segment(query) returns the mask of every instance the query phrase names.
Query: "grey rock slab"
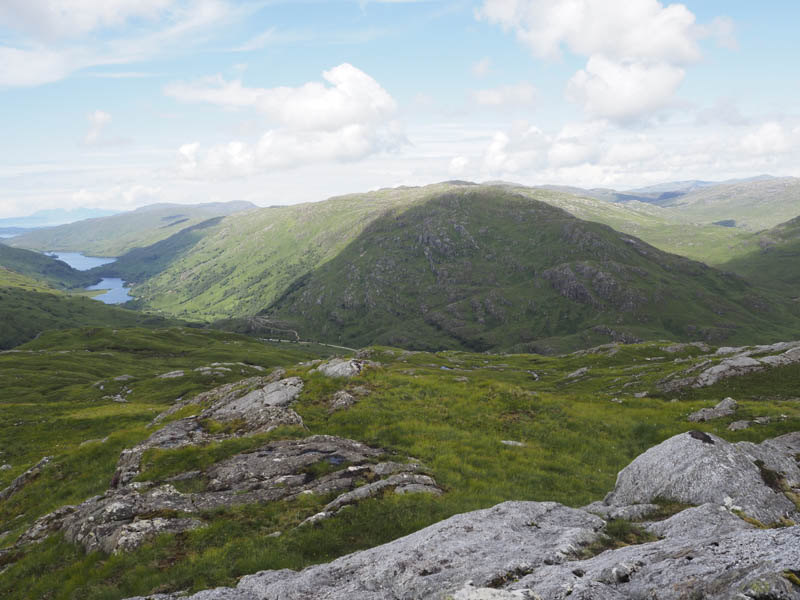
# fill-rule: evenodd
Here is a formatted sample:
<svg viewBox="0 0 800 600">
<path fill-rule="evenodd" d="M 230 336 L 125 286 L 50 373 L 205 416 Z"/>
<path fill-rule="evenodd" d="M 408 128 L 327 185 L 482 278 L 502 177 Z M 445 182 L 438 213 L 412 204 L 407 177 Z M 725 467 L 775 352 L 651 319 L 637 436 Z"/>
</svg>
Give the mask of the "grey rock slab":
<svg viewBox="0 0 800 600">
<path fill-rule="evenodd" d="M 157 377 L 161 379 L 169 379 L 183 377 L 184 375 L 184 371 L 180 370 L 176 370 L 159 375 Z"/>
<path fill-rule="evenodd" d="M 20 490 L 30 481 L 38 477 L 41 472 L 53 458 L 48 456 L 43 458 L 33 466 L 15 478 L 7 487 L 0 491 L 0 502 L 4 501 Z"/>
<path fill-rule="evenodd" d="M 285 407 L 297 398 L 303 388 L 303 381 L 298 377 L 291 377 L 267 384 L 262 388 L 254 390 L 240 397 L 221 404 L 212 408 L 209 416 L 222 420 L 228 420 L 234 418 L 248 418 L 251 414 L 256 413 L 265 407 Z"/>
<path fill-rule="evenodd" d="M 553 503 L 507 502 L 489 509 L 458 515 L 388 544 L 346 556 L 326 564 L 313 566 L 298 572 L 286 570 L 262 572 L 242 579 L 236 589 L 250 593 L 257 598 L 336 599 L 357 598 L 361 600 L 444 598 L 461 588 L 470 580 L 482 587 L 511 573 L 524 572 L 547 562 L 560 562 L 596 537 L 604 522 L 597 517 Z"/>
<path fill-rule="evenodd" d="M 657 598 L 661 600 L 684 600 L 690 598 L 703 598 L 709 600 L 729 600 L 744 592 L 754 580 L 775 575 L 800 564 L 800 525 L 791 528 L 738 530 L 726 535 L 679 537 L 607 551 L 587 560 L 540 567 L 508 587 L 531 590 L 547 600 L 576 599 L 583 600 L 606 599 Z M 766 600 L 769 596 L 746 596 L 742 598 L 762 598 Z"/>
<path fill-rule="evenodd" d="M 691 387 L 697 388 L 710 386 L 725 378 L 742 375 L 758 371 L 764 370 L 767 366 L 758 360 L 744 356 L 740 356 L 722 360 L 721 362 L 701 372 L 696 378 Z"/>
<path fill-rule="evenodd" d="M 346 409 L 355 404 L 357 400 L 356 396 L 349 393 L 345 390 L 340 390 L 334 394 L 330 402 L 330 410 L 334 411 Z"/>
<path fill-rule="evenodd" d="M 676 435 L 643 453 L 619 473 L 614 490 L 607 495 L 603 502 L 611 506 L 623 506 L 652 502 L 659 498 L 697 505 L 708 503 L 739 508 L 749 516 L 769 524 L 794 515 L 797 507 L 784 495 L 767 486 L 754 460 L 768 458 L 771 465 L 788 469 L 790 478 L 800 477 L 790 466 L 793 456 L 765 456 L 781 448 L 794 447 L 795 439 L 764 447 L 746 443 L 732 444 L 716 436 L 704 434 L 693 436 L 691 432 Z"/>
<path fill-rule="evenodd" d="M 482 588 L 476 587 L 470 582 L 459 590 L 452 596 L 452 600 L 542 600 L 540 596 L 534 594 L 528 590 L 508 591 L 500 589 L 490 588 Z"/>
<path fill-rule="evenodd" d="M 364 368 L 379 365 L 379 363 L 367 360 L 334 358 L 317 366 L 312 372 L 316 371 L 330 377 L 353 377 L 358 375 L 362 372 Z"/>
<path fill-rule="evenodd" d="M 703 505 L 686 509 L 665 520 L 646 524 L 645 528 L 652 533 L 663 538 L 680 538 L 699 539 L 731 534 L 741 530 L 754 529 L 752 525 L 732 513 L 723 506 L 708 503 Z"/>
<path fill-rule="evenodd" d="M 702 422 L 722 418 L 733 415 L 738 408 L 738 404 L 733 398 L 727 397 L 712 408 L 703 408 L 689 415 L 688 420 L 692 422 Z"/>
</svg>

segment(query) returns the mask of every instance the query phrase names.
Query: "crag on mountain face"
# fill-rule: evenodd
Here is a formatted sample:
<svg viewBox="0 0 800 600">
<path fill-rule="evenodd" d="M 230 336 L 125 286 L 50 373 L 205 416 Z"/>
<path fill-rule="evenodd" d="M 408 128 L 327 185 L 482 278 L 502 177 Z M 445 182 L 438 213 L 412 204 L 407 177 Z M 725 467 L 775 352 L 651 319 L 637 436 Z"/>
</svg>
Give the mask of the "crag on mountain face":
<svg viewBox="0 0 800 600">
<path fill-rule="evenodd" d="M 743 280 L 681 257 L 664 253 L 638 239 L 599 224 L 582 221 L 557 208 L 505 189 L 486 187 L 469 187 L 450 191 L 406 209 L 393 211 L 374 221 L 335 258 L 295 281 L 261 316 L 300 332 L 301 337 L 357 346 L 380 343 L 420 349 L 523 350 L 563 350 L 611 340 L 626 341 L 659 337 L 688 340 L 702 337 L 708 341 L 743 340 L 753 333 L 748 323 L 760 322 L 760 335 L 775 330 L 774 315 L 786 315 L 785 325 L 798 322 L 792 307 L 770 296 L 765 297 Z"/>
</svg>

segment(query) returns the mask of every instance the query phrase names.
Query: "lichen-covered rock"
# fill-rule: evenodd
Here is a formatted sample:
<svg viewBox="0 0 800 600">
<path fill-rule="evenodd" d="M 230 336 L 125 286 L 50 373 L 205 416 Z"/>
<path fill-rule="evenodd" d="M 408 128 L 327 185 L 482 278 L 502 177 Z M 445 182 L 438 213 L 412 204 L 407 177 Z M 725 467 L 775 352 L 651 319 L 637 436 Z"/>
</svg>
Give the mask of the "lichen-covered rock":
<svg viewBox="0 0 800 600">
<path fill-rule="evenodd" d="M 690 598 L 703 598 L 709 600 L 729 600 L 733 598 L 773 598 L 773 596 L 748 596 L 752 583 L 766 576 L 770 578 L 800 563 L 800 525 L 790 528 L 763 530 L 757 529 L 741 530 L 725 535 L 679 537 L 607 551 L 587 560 L 544 566 L 510 585 L 510 589 L 528 590 L 547 600 L 628 600 L 632 598 L 657 598 L 661 600 L 682 600 Z M 785 580 L 790 591 L 795 586 Z"/>
<path fill-rule="evenodd" d="M 336 411 L 346 409 L 353 405 L 357 401 L 356 397 L 345 390 L 340 390 L 334 394 L 330 402 L 330 411 Z"/>
<path fill-rule="evenodd" d="M 689 415 L 688 420 L 692 422 L 702 422 L 721 418 L 733 415 L 739 405 L 733 398 L 727 397 L 712 408 L 703 408 Z"/>
<path fill-rule="evenodd" d="M 357 359 L 350 359 L 334 358 L 317 366 L 312 372 L 316 371 L 331 377 L 353 377 L 358 375 L 362 372 L 364 368 L 372 366 L 378 366 L 378 363 L 372 361 Z"/>
<path fill-rule="evenodd" d="M 42 470 L 48 465 L 52 458 L 48 456 L 43 458 L 37 463 L 15 478 L 7 487 L 0 491 L 0 501 L 3 501 L 7 499 L 22 488 L 25 484 L 39 476 Z M 11 467 L 9 464 L 8 466 L 9 470 Z"/>
<path fill-rule="evenodd" d="M 419 472 L 420 465 L 377 461 L 384 451 L 350 440 L 333 436 L 318 435 L 305 438 L 271 442 L 255 452 L 237 454 L 202 471 L 187 473 L 188 478 L 206 480 L 205 491 L 182 493 L 168 483 L 132 482 L 89 499 L 77 506 L 64 507 L 39 519 L 21 539 L 21 543 L 37 541 L 54 531 L 63 531 L 66 538 L 90 551 L 113 552 L 132 549 L 156 534 L 164 532 L 175 533 L 203 525 L 190 515 L 218 508 L 291 499 L 303 493 L 339 494 L 315 520 L 332 516 L 343 507 L 376 495 L 381 491 L 442 493 L 432 478 Z M 170 479 L 174 482 L 186 478 L 178 476 Z M 362 480 L 373 482 L 358 487 Z"/>
<path fill-rule="evenodd" d="M 370 600 L 432 598 L 443 598 L 462 588 L 469 579 L 479 587 L 488 587 L 520 575 L 548 562 L 559 563 L 599 536 L 603 521 L 593 515 L 553 503 L 507 502 L 492 508 L 456 516 L 383 546 L 349 555 L 327 564 L 313 566 L 298 572 L 286 570 L 263 572 L 242 578 L 236 591 L 248 592 L 255 598 L 326 598 Z M 217 598 L 227 598 L 220 589 Z"/>
<path fill-rule="evenodd" d="M 791 486 L 799 485 L 800 471 L 792 453 L 800 444 L 800 435 L 792 434 L 758 445 L 744 442 L 733 444 L 713 435 L 702 434 L 698 436 L 684 433 L 672 437 L 642 454 L 618 474 L 615 489 L 604 499 L 604 504 L 611 506 L 625 506 L 652 502 L 660 498 L 696 505 L 710 503 L 739 509 L 749 516 L 768 524 L 778 522 L 783 518 L 797 516 L 797 507 L 785 495 L 765 482 L 763 468 L 758 466 L 757 461 L 763 463 L 764 467 L 775 471 Z M 697 438 L 707 437 L 709 442 Z"/>
</svg>

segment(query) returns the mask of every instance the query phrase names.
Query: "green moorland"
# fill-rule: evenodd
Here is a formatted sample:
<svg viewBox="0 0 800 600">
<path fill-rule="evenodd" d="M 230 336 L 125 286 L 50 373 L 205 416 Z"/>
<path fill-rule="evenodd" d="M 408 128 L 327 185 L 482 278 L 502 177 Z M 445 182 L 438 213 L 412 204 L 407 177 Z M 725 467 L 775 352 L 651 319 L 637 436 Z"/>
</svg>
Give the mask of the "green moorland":
<svg viewBox="0 0 800 600">
<path fill-rule="evenodd" d="M 112 265 L 102 267 L 92 273 L 119 276 L 136 284 L 133 290 L 140 308 L 159 311 L 186 319 L 215 319 L 252 316 L 278 298 L 293 281 L 333 259 L 371 223 L 391 210 L 403 211 L 434 196 L 467 188 L 509 191 L 559 207 L 582 219 L 599 222 L 640 238 L 661 249 L 716 265 L 758 247 L 752 235 L 740 229 L 693 223 L 678 212 L 638 202 L 620 203 L 578 196 L 555 190 L 536 189 L 504 184 L 481 186 L 451 182 L 416 188 L 399 188 L 333 198 L 324 202 L 284 207 L 267 208 L 227 217 L 219 222 L 209 220 L 187 228 L 157 242 L 133 249 Z"/>
<path fill-rule="evenodd" d="M 36 250 L 80 252 L 92 256 L 117 257 L 132 249 L 150 245 L 166 238 L 181 230 L 215 217 L 230 215 L 255 208 L 251 203 L 238 201 L 190 205 L 158 204 L 146 206 L 135 210 L 106 217 L 94 218 L 59 226 L 35 230 L 7 240 L 8 245 Z"/>
<path fill-rule="evenodd" d="M 261 315 L 277 327 L 297 331 L 302 338 L 359 347 L 376 343 L 423 350 L 453 349 L 560 352 L 615 340 L 670 339 L 734 344 L 772 341 L 800 336 L 799 308 L 784 297 L 760 289 L 739 278 L 655 248 L 601 224 L 579 220 L 564 211 L 511 190 L 478 186 L 459 188 L 376 219 L 336 257 L 296 281 Z"/>
<path fill-rule="evenodd" d="M 756 237 L 760 247 L 745 255 L 735 258 L 724 264 L 721 268 L 737 273 L 765 289 L 773 289 L 794 299 L 800 297 L 800 269 L 798 269 L 800 254 L 800 216 L 778 226 L 758 233 Z"/>
<path fill-rule="evenodd" d="M 8 349 L 30 340 L 47 330 L 73 328 L 77 326 L 161 327 L 177 321 L 111 306 L 79 295 L 71 295 L 49 287 L 39 281 L 0 266 L 0 349 Z"/>
<path fill-rule="evenodd" d="M 36 518 L 64 504 L 75 503 L 106 489 L 121 450 L 149 436 L 148 422 L 177 399 L 247 375 L 254 366 L 286 365 L 288 374 L 302 377 L 307 385 L 294 407 L 303 418 L 308 430 L 296 428 L 194 448 L 148 453 L 141 479 L 160 480 L 187 469 L 203 467 L 233 453 L 263 445 L 268 439 L 324 433 L 353 438 L 422 461 L 446 492 L 440 497 L 390 494 L 364 502 L 316 525 L 295 528 L 300 521 L 319 510 L 329 498 L 307 495 L 296 501 L 215 510 L 199 515 L 208 526 L 178 535 L 163 535 L 135 551 L 110 555 L 84 552 L 58 535 L 1 557 L 0 596 L 11 600 L 27 598 L 110 600 L 135 595 L 233 584 L 238 576 L 267 568 L 298 568 L 396 538 L 451 515 L 508 500 L 555 500 L 575 507 L 600 498 L 613 486 L 617 471 L 645 449 L 677 433 L 696 428 L 730 439 L 756 441 L 798 429 L 800 414 L 796 393 L 800 380 L 800 366 L 789 366 L 726 381 L 710 388 L 666 395 L 657 393 L 656 381 L 699 360 L 697 347 L 666 350 L 663 342 L 616 346 L 565 356 L 409 352 L 382 347 L 366 351 L 378 364 L 351 381 L 326 378 L 295 362 L 324 354 L 324 349 L 295 344 L 269 345 L 231 334 L 177 328 L 163 331 L 88 329 L 51 333 L 15 351 L 0 354 L 0 450 L 12 469 L 0 472 L 0 488 L 44 455 L 55 457 L 37 478 L 0 505 L 0 547 L 8 547 Z M 687 423 L 687 414 L 730 394 L 740 402 L 736 419 L 770 415 L 772 423 L 728 433 L 730 418 L 703 424 Z M 331 413 L 327 403 L 336 390 L 363 385 L 371 392 L 350 409 Z M 213 379 L 192 369 L 216 361 L 242 362 L 241 369 Z M 103 398 L 124 388 L 132 390 L 124 404 Z M 156 375 L 179 367 L 187 377 L 163 380 Z M 172 416 L 177 419 L 201 408 L 195 406 Z M 523 447 L 503 445 L 502 439 L 523 442 Z M 127 382 L 114 382 L 113 376 L 132 375 Z M 589 370 L 582 376 L 568 376 L 584 366 Z"/>
</svg>

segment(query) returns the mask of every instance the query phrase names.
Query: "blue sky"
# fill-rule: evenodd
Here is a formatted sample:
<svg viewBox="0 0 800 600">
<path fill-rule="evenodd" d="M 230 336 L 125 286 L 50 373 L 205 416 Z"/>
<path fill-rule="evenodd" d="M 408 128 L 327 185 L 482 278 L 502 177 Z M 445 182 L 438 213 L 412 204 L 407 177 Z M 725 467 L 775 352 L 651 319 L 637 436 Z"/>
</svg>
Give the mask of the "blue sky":
<svg viewBox="0 0 800 600">
<path fill-rule="evenodd" d="M 797 66 L 800 3 L 699 0 L 682 4 L 647 0 L 238 1 L 211 0 L 3 0 L 0 15 L 0 217 L 23 215 L 40 209 L 84 206 L 127 209 L 154 202 L 197 202 L 244 199 L 263 205 L 321 200 L 333 195 L 399 185 L 419 185 L 453 178 L 627 188 L 672 180 L 722 179 L 767 173 L 800 176 L 800 71 Z"/>
</svg>

